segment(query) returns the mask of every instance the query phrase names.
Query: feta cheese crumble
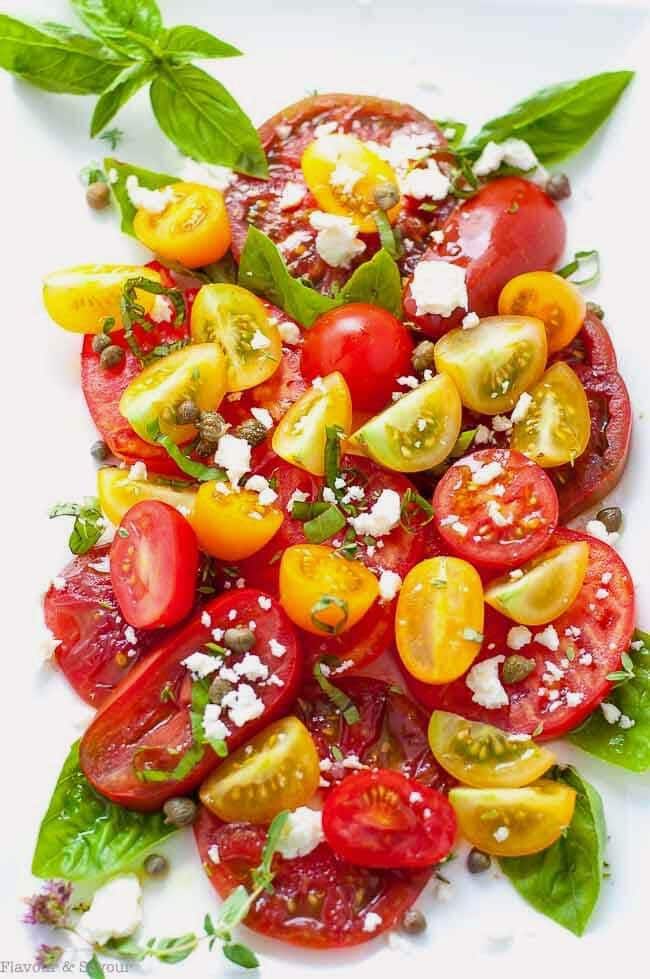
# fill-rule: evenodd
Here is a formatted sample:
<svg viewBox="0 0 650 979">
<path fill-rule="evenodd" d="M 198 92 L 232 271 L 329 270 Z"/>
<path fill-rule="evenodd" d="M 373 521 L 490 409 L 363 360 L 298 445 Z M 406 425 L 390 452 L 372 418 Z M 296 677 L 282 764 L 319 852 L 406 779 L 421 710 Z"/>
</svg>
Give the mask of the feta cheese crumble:
<svg viewBox="0 0 650 979">
<path fill-rule="evenodd" d="M 284 187 L 279 199 L 279 206 L 281 210 L 289 210 L 297 207 L 305 197 L 307 188 L 297 183 L 288 182 Z"/>
<path fill-rule="evenodd" d="M 289 814 L 279 838 L 277 845 L 277 850 L 286 860 L 304 856 L 311 852 L 325 839 L 322 827 L 322 815 L 320 811 L 313 810 L 305 806 L 301 806 Z"/>
<path fill-rule="evenodd" d="M 339 190 L 344 194 L 348 195 L 352 194 L 356 185 L 364 176 L 363 172 L 352 167 L 348 164 L 341 160 L 338 160 L 334 169 L 330 175 L 329 180 L 330 185 Z"/>
<path fill-rule="evenodd" d="M 499 675 L 499 665 L 505 661 L 505 656 L 497 655 L 474 665 L 467 675 L 466 680 L 466 685 L 473 692 L 472 701 L 487 709 L 495 709 L 509 705 L 509 698 L 501 683 Z"/>
<path fill-rule="evenodd" d="M 132 464 L 128 472 L 127 479 L 130 481 L 147 480 L 148 476 L 147 468 L 144 462 L 139 460 Z"/>
<path fill-rule="evenodd" d="M 373 933 L 383 922 L 383 918 L 375 912 L 369 911 L 364 915 L 363 924 L 363 931 L 367 933 Z"/>
<path fill-rule="evenodd" d="M 136 209 L 141 208 L 152 213 L 161 214 L 174 199 L 174 193 L 170 185 L 157 190 L 153 190 L 140 186 L 137 176 L 131 174 L 126 178 L 125 185 L 126 191 L 130 201 Z"/>
<path fill-rule="evenodd" d="M 527 645 L 532 642 L 532 633 L 526 626 L 518 625 L 509 629 L 506 640 L 508 648 L 517 651 L 523 648 Z"/>
<path fill-rule="evenodd" d="M 224 166 L 213 164 L 200 163 L 186 157 L 181 173 L 183 180 L 201 184 L 212 187 L 220 191 L 225 191 L 235 178 L 233 170 Z"/>
<path fill-rule="evenodd" d="M 77 924 L 77 930 L 87 941 L 94 945 L 104 945 L 111 939 L 125 938 L 133 934 L 142 921 L 142 890 L 138 877 L 134 874 L 128 874 L 110 879 L 94 893 L 89 910 L 82 914 Z"/>
<path fill-rule="evenodd" d="M 349 519 L 350 524 L 359 536 L 381 537 L 387 535 L 400 522 L 401 514 L 401 498 L 395 490 L 389 489 L 384 489 L 369 511 Z"/>
<path fill-rule="evenodd" d="M 226 433 L 220 438 L 214 458 L 215 463 L 225 468 L 232 487 L 236 489 L 241 478 L 251 467 L 251 444 L 244 439 Z"/>
<path fill-rule="evenodd" d="M 458 308 L 467 309 L 468 303 L 465 270 L 461 267 L 445 261 L 425 260 L 416 265 L 411 284 L 411 294 L 415 302 L 417 315 L 436 314 L 446 317 Z"/>
<path fill-rule="evenodd" d="M 194 679 L 202 679 L 214 672 L 220 667 L 221 663 L 220 658 L 199 652 L 195 652 L 181 661 L 183 666 L 190 671 Z"/>
<path fill-rule="evenodd" d="M 382 602 L 388 602 L 395 598 L 401 587 L 402 583 L 402 579 L 400 575 L 395 572 L 388 570 L 382 570 L 379 580 L 379 594 Z"/>
<path fill-rule="evenodd" d="M 400 181 L 400 188 L 403 194 L 407 195 L 417 200 L 428 198 L 436 201 L 444 199 L 449 192 L 450 182 L 448 178 L 440 169 L 434 160 L 429 160 L 425 167 L 412 169 Z"/>
<path fill-rule="evenodd" d="M 230 732 L 228 728 L 220 718 L 222 709 L 221 705 L 210 703 L 206 705 L 203 717 L 203 727 L 204 733 L 207 739 L 220 741 L 226 739 Z"/>
<path fill-rule="evenodd" d="M 310 216 L 310 225 L 318 232 L 315 245 L 318 255 L 331 267 L 348 268 L 355 258 L 366 250 L 366 244 L 357 238 L 358 228 L 350 218 L 314 210 Z"/>
<path fill-rule="evenodd" d="M 273 419 L 271 414 L 266 408 L 252 407 L 251 410 L 251 415 L 259 422 L 263 425 L 265 429 L 270 430 L 273 426 Z"/>
<path fill-rule="evenodd" d="M 483 177 L 495 171 L 503 164 L 525 171 L 540 168 L 539 162 L 531 147 L 523 140 L 516 138 L 509 138 L 500 143 L 493 141 L 488 142 L 473 166 L 473 171 L 476 176 Z"/>
<path fill-rule="evenodd" d="M 259 699 L 251 686 L 242 682 L 236 689 L 228 692 L 222 699 L 221 706 L 228 710 L 229 719 L 238 727 L 243 727 L 246 723 L 259 717 L 264 712 L 264 702 Z"/>
</svg>

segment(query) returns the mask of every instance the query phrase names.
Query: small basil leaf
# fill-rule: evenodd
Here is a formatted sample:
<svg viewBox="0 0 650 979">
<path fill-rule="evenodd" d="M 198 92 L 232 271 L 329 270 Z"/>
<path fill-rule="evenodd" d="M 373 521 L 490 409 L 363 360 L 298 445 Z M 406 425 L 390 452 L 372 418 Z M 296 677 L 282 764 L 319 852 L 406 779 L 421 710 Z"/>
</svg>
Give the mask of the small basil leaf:
<svg viewBox="0 0 650 979">
<path fill-rule="evenodd" d="M 136 176 L 140 185 L 152 191 L 179 181 L 179 177 L 153 171 L 126 163 L 121 162 L 113 158 L 105 158 L 104 163 L 104 169 L 110 178 L 112 170 L 117 179 L 111 183 L 112 192 L 121 214 L 121 230 L 127 234 L 134 236 L 133 225 L 133 219 L 136 213 L 136 209 L 129 198 L 126 188 L 126 180 L 131 175 Z"/>
<path fill-rule="evenodd" d="M 156 70 L 153 65 L 145 63 L 130 66 L 124 69 L 111 84 L 101 95 L 95 107 L 91 122 L 90 133 L 91 137 L 95 137 L 104 129 L 119 110 L 131 97 L 155 75 Z"/>
<path fill-rule="evenodd" d="M 343 304 L 361 302 L 383 307 L 399 319 L 402 315 L 402 287 L 399 269 L 393 259 L 383 247 L 368 261 L 358 267 L 342 287 L 336 298 Z"/>
<path fill-rule="evenodd" d="M 319 544 L 329 539 L 335 534 L 346 526 L 346 519 L 338 508 L 331 503 L 323 512 L 304 523 L 303 528 L 305 536 L 310 543 L 315 544 Z"/>
<path fill-rule="evenodd" d="M 228 43 L 201 29 L 188 25 L 178 25 L 164 32 L 164 35 L 161 40 L 161 45 L 164 55 L 173 56 L 174 62 L 190 61 L 196 58 L 207 58 L 207 59 L 239 56 L 243 53 Z"/>
<path fill-rule="evenodd" d="M 160 128 L 183 153 L 199 161 L 223 165 L 252 176 L 264 177 L 268 175 L 267 163 L 258 132 L 240 107 L 223 85 L 207 73 L 192 65 L 167 65 L 152 83 L 150 90 L 151 104 Z"/>
<path fill-rule="evenodd" d="M 103 968 L 95 952 L 85 966 L 85 974 L 92 979 L 105 979 L 105 973 Z"/>
<path fill-rule="evenodd" d="M 243 968 L 249 969 L 253 969 L 258 967 L 260 963 L 254 952 L 246 946 L 240 943 L 227 943 L 223 945 L 223 954 L 227 959 Z"/>
<path fill-rule="evenodd" d="M 90 30 L 116 51 L 137 58 L 148 57 L 152 51 L 152 44 L 162 30 L 162 16 L 155 0 L 71 0 L 72 5 L 81 19 Z"/>
</svg>

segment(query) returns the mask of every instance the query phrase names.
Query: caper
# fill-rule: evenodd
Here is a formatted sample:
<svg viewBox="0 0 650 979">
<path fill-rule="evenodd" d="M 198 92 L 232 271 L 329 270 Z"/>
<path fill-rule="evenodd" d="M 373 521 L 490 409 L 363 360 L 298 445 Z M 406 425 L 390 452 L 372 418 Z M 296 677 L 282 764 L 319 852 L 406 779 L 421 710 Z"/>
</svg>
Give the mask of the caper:
<svg viewBox="0 0 650 979">
<path fill-rule="evenodd" d="M 545 191 L 551 199 L 558 201 L 566 199 L 571 196 L 571 185 L 568 176 L 563 173 L 557 173 L 551 175 L 545 185 Z"/>
<path fill-rule="evenodd" d="M 149 876 L 156 877 L 160 877 L 166 874 L 169 869 L 169 862 L 162 854 L 150 854 L 144 862 L 144 870 Z"/>
<path fill-rule="evenodd" d="M 611 507 L 606 507 L 600 510 L 596 515 L 596 519 L 603 523 L 609 533 L 616 532 L 620 530 L 622 523 L 622 512 L 620 508 L 615 506 Z"/>
<path fill-rule="evenodd" d="M 427 926 L 427 922 L 423 913 L 419 909 L 411 908 L 404 912 L 401 921 L 401 927 L 407 934 L 414 935 L 420 934 L 426 930 Z"/>
<path fill-rule="evenodd" d="M 197 815 L 197 807 L 195 802 L 191 798 L 185 797 L 174 797 L 167 800 L 163 806 L 163 812 L 165 816 L 165 823 L 179 827 L 184 827 L 193 824 Z"/>
<path fill-rule="evenodd" d="M 98 462 L 105 462 L 110 453 L 107 444 L 102 440 L 98 440 L 90 447 L 90 453 L 93 459 Z"/>
<path fill-rule="evenodd" d="M 103 209 L 109 204 L 110 198 L 110 189 L 108 184 L 103 181 L 97 181 L 90 184 L 86 191 L 86 200 L 88 204 L 92 209 L 99 210 Z"/>
<path fill-rule="evenodd" d="M 110 337 L 106 333 L 102 332 L 94 335 L 92 342 L 92 348 L 95 353 L 100 354 L 112 344 Z"/>
<path fill-rule="evenodd" d="M 227 693 L 228 693 L 233 689 L 232 684 L 225 680 L 217 677 L 211 682 L 208 693 L 210 702 L 214 704 L 220 704 Z"/>
<path fill-rule="evenodd" d="M 100 366 L 104 369 L 108 369 L 116 367 L 122 364 L 125 356 L 123 348 L 115 344 L 111 344 L 103 350 L 100 356 Z"/>
<path fill-rule="evenodd" d="M 198 418 L 197 425 L 201 440 L 214 444 L 216 446 L 219 440 L 226 431 L 228 426 L 221 414 L 216 411 L 201 411 Z"/>
<path fill-rule="evenodd" d="M 380 209 L 384 211 L 388 211 L 397 204 L 400 198 L 399 190 L 395 184 L 391 183 L 382 183 L 375 188 L 374 195 L 375 202 Z"/>
<path fill-rule="evenodd" d="M 176 408 L 176 421 L 178 425 L 190 425 L 195 423 L 199 417 L 199 410 L 195 402 L 191 399 L 187 399 L 180 403 Z"/>
<path fill-rule="evenodd" d="M 234 434 L 239 438 L 244 439 L 254 447 L 260 444 L 266 439 L 268 432 L 264 425 L 256 419 L 251 418 L 243 422 L 234 430 Z"/>
<path fill-rule="evenodd" d="M 586 304 L 587 312 L 593 314 L 602 321 L 605 317 L 605 313 L 602 307 L 597 303 L 590 301 Z"/>
<path fill-rule="evenodd" d="M 531 674 L 535 668 L 535 660 L 516 654 L 507 657 L 503 663 L 502 672 L 502 681 L 506 684 L 512 684 L 520 682 L 527 678 Z"/>
<path fill-rule="evenodd" d="M 472 848 L 467 857 L 467 869 L 472 874 L 479 874 L 488 870 L 491 866 L 491 856 L 476 848 Z"/>
<path fill-rule="evenodd" d="M 433 369 L 435 364 L 434 357 L 434 351 L 435 347 L 434 343 L 428 340 L 423 340 L 417 345 L 413 351 L 411 359 L 412 365 L 416 372 L 422 372 L 428 369 Z"/>
<path fill-rule="evenodd" d="M 255 634 L 250 628 L 243 626 L 236 626 L 226 630 L 223 637 L 222 642 L 225 647 L 235 653 L 244 653 L 252 649 L 255 644 Z"/>
<path fill-rule="evenodd" d="M 215 454 L 216 444 L 210 441 L 199 439 L 195 445 L 193 450 L 195 454 L 201 458 L 206 458 Z"/>
</svg>

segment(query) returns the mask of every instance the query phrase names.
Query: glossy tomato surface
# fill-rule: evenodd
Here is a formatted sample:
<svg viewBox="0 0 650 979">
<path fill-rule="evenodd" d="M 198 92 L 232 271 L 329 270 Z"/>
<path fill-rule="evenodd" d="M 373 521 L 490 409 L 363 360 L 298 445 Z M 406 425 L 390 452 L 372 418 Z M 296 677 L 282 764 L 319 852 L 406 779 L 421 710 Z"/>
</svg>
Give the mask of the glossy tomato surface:
<svg viewBox="0 0 650 979">
<path fill-rule="evenodd" d="M 309 386 L 302 374 L 300 345 L 290 347 L 285 346 L 279 366 L 271 377 L 254 388 L 240 392 L 234 392 L 226 396 L 219 409 L 225 420 L 235 426 L 252 417 L 251 408 L 261 408 L 267 410 L 275 422 L 279 421 L 293 403 L 306 391 Z M 293 323 L 277 309 L 274 316 L 280 321 Z M 266 309 L 273 310 L 277 308 L 265 303 Z"/>
<path fill-rule="evenodd" d="M 307 669 L 311 668 L 318 660 L 339 661 L 344 670 L 367 665 L 393 646 L 394 638 L 395 601 L 386 604 L 378 603 L 356 624 L 341 634 L 332 636 L 299 630 L 299 637 Z"/>
<path fill-rule="evenodd" d="M 462 266 L 466 271 L 468 309 L 483 317 L 497 314 L 499 294 L 508 281 L 521 273 L 555 268 L 563 252 L 566 233 L 564 218 L 556 204 L 536 185 L 519 177 L 504 177 L 489 182 L 470 199 L 454 210 L 441 228 L 444 236 L 442 243 L 433 246 L 423 255 L 423 260 L 439 260 Z M 458 309 L 448 317 L 431 314 L 419 314 L 409 285 L 406 290 L 404 304 L 406 314 L 428 335 L 438 337 L 460 323 L 467 310 Z"/>
<path fill-rule="evenodd" d="M 590 554 L 587 573 L 578 597 L 569 610 L 552 623 L 553 629 L 544 646 L 534 638 L 544 634 L 544 628 L 531 629 L 532 640 L 518 650 L 518 654 L 534 661 L 535 669 L 525 680 L 505 687 L 509 697 L 509 705 L 495 709 L 488 709 L 475 702 L 464 676 L 449 684 L 435 685 L 420 683 L 404 673 L 407 685 L 414 697 L 431 710 L 439 709 L 458 714 L 468 719 L 486 722 L 508 731 L 531 734 L 544 739 L 559 737 L 578 726 L 600 703 L 613 686 L 606 676 L 620 669 L 621 657 L 628 648 L 634 631 L 635 613 L 633 584 L 628 570 L 618 554 L 608 545 L 590 536 L 561 528 L 550 538 L 549 547 L 557 547 L 570 542 L 582 540 L 588 542 Z M 507 636 L 514 623 L 487 606 L 483 645 L 475 663 L 499 655 L 508 656 Z M 557 636 L 558 649 L 549 647 Z"/>
<path fill-rule="evenodd" d="M 609 333 L 603 323 L 594 313 L 587 311 L 581 330 L 570 343 L 551 357 L 550 362 L 560 359 L 565 361 L 572 367 L 584 366 L 591 369 L 602 370 L 615 370 L 617 366 L 617 360 L 615 350 Z"/>
<path fill-rule="evenodd" d="M 84 773 L 95 788 L 110 799 L 130 808 L 145 810 L 158 809 L 167 798 L 192 791 L 219 762 L 211 747 L 205 747 L 202 758 L 185 778 L 146 782 L 145 770 L 171 771 L 193 743 L 189 714 L 191 688 L 190 673 L 181 662 L 213 639 L 212 630 L 256 622 L 256 641 L 253 651 L 283 685 L 253 683 L 254 693 L 265 706 L 259 717 L 238 726 L 224 714 L 224 719 L 230 728 L 227 745 L 233 750 L 282 713 L 294 697 L 300 677 L 300 657 L 294 629 L 275 600 L 267 611 L 258 604 L 263 594 L 250 588 L 220 596 L 211 601 L 182 628 L 173 632 L 113 695 L 85 733 L 80 746 L 80 763 Z M 271 638 L 286 647 L 282 657 L 273 656 L 269 645 Z M 231 669 L 243 657 L 233 654 L 227 660 Z M 206 625 L 206 612 L 211 624 Z"/>
<path fill-rule="evenodd" d="M 396 925 L 405 911 L 413 904 L 430 877 L 430 870 L 374 870 L 353 865 L 338 857 L 325 842 L 305 856 L 287 860 L 278 855 L 273 858 L 273 891 L 263 891 L 245 920 L 247 926 L 262 935 L 294 945 L 312 948 L 339 948 L 361 944 Z M 202 865 L 214 889 L 224 899 L 239 885 L 251 887 L 251 871 L 260 864 L 267 829 L 248 823 L 223 823 L 202 806 L 193 829 Z M 371 911 L 379 917 L 377 928 L 371 931 L 364 927 L 366 916 Z M 214 864 L 208 855 L 217 847 L 219 862 Z"/>
</svg>

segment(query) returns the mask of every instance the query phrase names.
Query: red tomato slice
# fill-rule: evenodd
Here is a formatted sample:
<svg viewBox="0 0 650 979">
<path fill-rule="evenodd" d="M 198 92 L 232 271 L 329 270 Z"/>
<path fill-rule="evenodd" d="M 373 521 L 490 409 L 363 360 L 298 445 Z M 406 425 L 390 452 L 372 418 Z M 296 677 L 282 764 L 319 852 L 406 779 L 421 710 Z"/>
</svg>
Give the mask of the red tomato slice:
<svg viewBox="0 0 650 979">
<path fill-rule="evenodd" d="M 345 670 L 367 665 L 375 660 L 384 652 L 392 647 L 394 642 L 395 601 L 384 605 L 377 603 L 358 623 L 340 635 L 332 636 L 321 636 L 299 630 L 299 637 L 307 665 L 313 665 L 317 660 L 333 658 L 339 660 L 341 665 L 345 664 Z"/>
<path fill-rule="evenodd" d="M 465 267 L 469 309 L 482 317 L 497 314 L 498 295 L 509 280 L 524 272 L 555 268 L 563 252 L 566 232 L 564 219 L 557 205 L 536 185 L 519 177 L 506 177 L 490 181 L 474 196 L 452 212 L 442 227 L 444 240 L 428 249 L 423 256 L 423 260 L 441 260 Z M 438 337 L 459 324 L 467 311 L 459 308 L 448 317 L 430 314 L 419 315 L 409 285 L 405 293 L 404 306 L 407 317 L 412 320 L 429 336 Z"/>
<path fill-rule="evenodd" d="M 591 312 L 587 312 L 583 326 L 572 342 L 549 359 L 553 362 L 563 360 L 573 367 L 583 366 L 597 370 L 617 370 L 617 360 L 615 350 L 610 335 L 601 320 Z"/>
<path fill-rule="evenodd" d="M 356 724 L 348 724 L 340 712 L 315 681 L 309 681 L 299 694 L 296 711 L 311 733 L 321 758 L 331 763 L 323 776 L 334 785 L 351 771 L 340 759 L 357 759 L 361 765 L 394 769 L 407 777 L 445 792 L 455 782 L 437 763 L 430 750 L 427 733 L 429 716 L 421 707 L 389 683 L 375 678 L 355 676 L 339 678 L 335 676 L 331 680 L 352 700 L 361 717 Z"/>
<path fill-rule="evenodd" d="M 582 366 L 575 368 L 587 395 L 591 419 L 591 435 L 586 450 L 575 462 L 573 466 L 567 465 L 553 469 L 550 474 L 558 492 L 561 520 L 568 521 L 592 507 L 610 493 L 618 483 L 623 473 L 629 452 L 632 423 L 631 403 L 625 382 L 616 370 L 601 371 Z"/>
<path fill-rule="evenodd" d="M 123 616 L 130 625 L 142 629 L 157 629 L 176 625 L 188 615 L 194 603 L 199 562 L 199 550 L 195 532 L 185 518 L 173 507 L 161 501 L 146 500 L 132 506 L 123 518 L 113 541 L 110 554 L 111 576 L 114 592 Z"/>
<path fill-rule="evenodd" d="M 264 704 L 263 714 L 239 727 L 228 721 L 231 732 L 227 740 L 229 751 L 233 750 L 276 717 L 292 702 L 300 677 L 299 651 L 294 628 L 277 602 L 271 598 L 271 609 L 263 610 L 259 603 L 262 593 L 251 588 L 220 596 L 209 603 L 184 626 L 170 635 L 110 698 L 84 735 L 80 747 L 81 768 L 96 789 L 112 800 L 128 807 L 145 811 L 159 808 L 167 798 L 192 791 L 220 761 L 211 748 L 206 746 L 201 760 L 185 778 L 166 781 L 143 781 L 142 772 L 148 768 L 171 770 L 192 744 L 189 710 L 190 690 L 189 674 L 182 661 L 212 639 L 212 630 L 255 621 L 256 625 L 256 643 L 253 650 L 281 684 L 254 683 L 255 694 Z M 280 658 L 272 654 L 269 645 L 271 638 L 285 646 L 286 652 Z M 234 654 L 228 657 L 228 666 L 233 667 L 242 657 Z M 210 616 L 211 626 L 204 625 L 205 612 Z"/>
<path fill-rule="evenodd" d="M 226 396 L 219 409 L 226 421 L 235 426 L 251 417 L 251 408 L 256 407 L 268 410 L 275 422 L 279 420 L 293 403 L 307 390 L 308 384 L 302 375 L 300 347 L 283 347 L 283 354 L 279 367 L 271 377 L 254 388 L 241 392 L 236 392 Z M 270 304 L 264 303 L 268 310 L 280 321 L 291 322 L 280 310 Z"/>
<path fill-rule="evenodd" d="M 457 827 L 454 811 L 445 796 L 436 790 L 407 778 L 399 772 L 386 769 L 353 773 L 328 793 L 323 810 L 323 829 L 327 842 L 338 855 L 354 864 L 376 868 L 423 868 L 438 863 L 448 855 L 454 843 Z"/>
<path fill-rule="evenodd" d="M 120 613 L 111 583 L 108 555 L 109 547 L 101 547 L 73 559 L 58 576 L 65 582 L 65 587 L 49 588 L 44 599 L 44 616 L 46 625 L 60 642 L 55 653 L 56 661 L 68 681 L 81 698 L 92 706 L 98 707 L 105 701 L 115 687 L 151 649 L 154 641 L 161 641 L 151 633 L 135 631 L 135 636 L 125 632 L 127 626 Z"/>
<path fill-rule="evenodd" d="M 558 501 L 552 482 L 542 468 L 518 452 L 505 449 L 486 449 L 469 454 L 453 465 L 443 476 L 437 486 L 433 497 L 434 519 L 440 536 L 451 551 L 466 560 L 484 566 L 514 567 L 533 557 L 545 547 L 556 526 L 558 517 Z M 473 482 L 473 471 L 491 463 L 502 466 L 502 473 L 483 486 Z"/>
<path fill-rule="evenodd" d="M 258 899 L 244 922 L 248 927 L 265 936 L 298 946 L 314 948 L 339 948 L 361 944 L 394 927 L 407 909 L 411 907 L 430 878 L 430 870 L 411 871 L 372 870 L 347 863 L 335 854 L 325 842 L 306 856 L 288 860 L 276 855 L 273 860 L 274 879 L 272 892 L 266 890 Z M 251 886 L 251 871 L 259 865 L 267 831 L 262 827 L 244 823 L 225 824 L 203 807 L 193 828 L 202 865 L 214 889 L 221 898 L 226 898 L 238 885 Z M 363 927 L 368 912 L 378 915 L 379 923 L 372 932 Z M 213 847 L 217 848 L 220 863 L 216 864 L 209 857 Z"/>
<path fill-rule="evenodd" d="M 535 669 L 525 681 L 505 687 L 511 700 L 508 707 L 488 710 L 475 703 L 463 677 L 447 685 L 430 685 L 422 683 L 405 674 L 405 680 L 414 697 L 430 709 L 447 710 L 473 720 L 483 721 L 509 731 L 532 734 L 536 730 L 540 738 L 548 739 L 561 736 L 578 726 L 603 700 L 613 685 L 606 677 L 620 668 L 622 654 L 629 648 L 635 623 L 634 591 L 630 574 L 623 561 L 610 546 L 588 535 L 559 528 L 550 540 L 549 548 L 578 540 L 588 541 L 590 551 L 589 565 L 581 591 L 572 607 L 552 624 L 560 642 L 556 651 L 533 641 L 519 650 L 518 654 L 535 660 Z M 506 641 L 508 632 L 514 623 L 486 606 L 485 636 L 477 661 L 511 653 Z M 553 699 L 548 693 L 553 690 L 559 691 Z M 541 628 L 532 630 L 534 636 L 542 632 Z"/>
</svg>

